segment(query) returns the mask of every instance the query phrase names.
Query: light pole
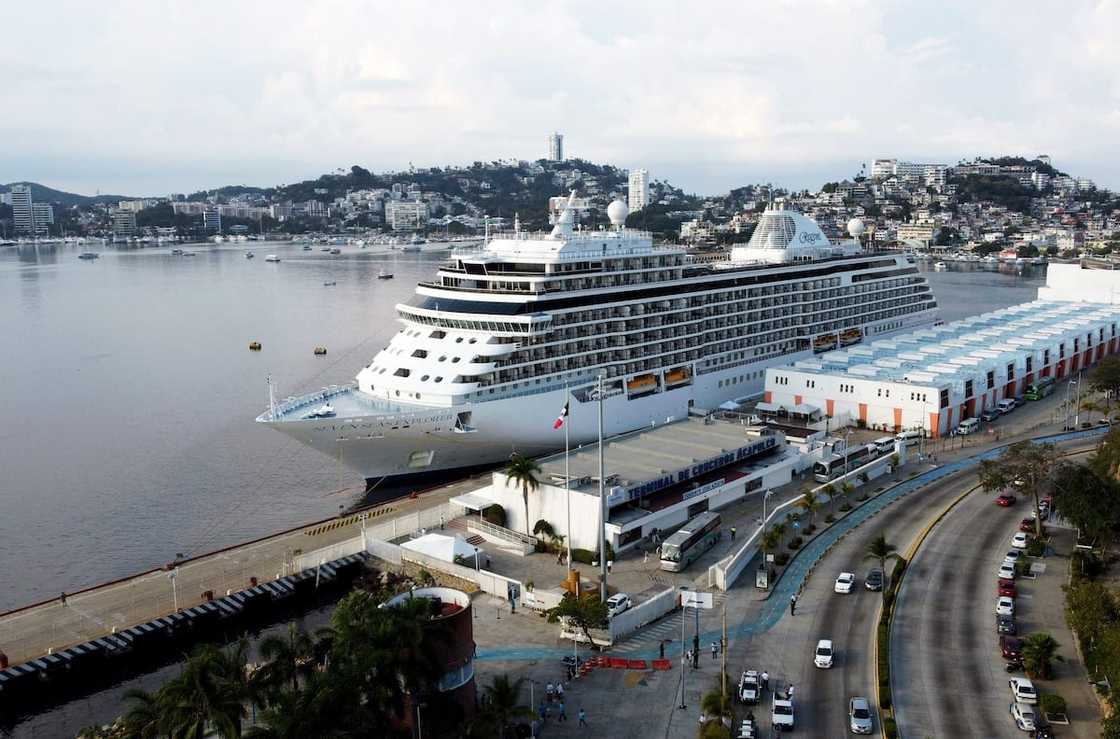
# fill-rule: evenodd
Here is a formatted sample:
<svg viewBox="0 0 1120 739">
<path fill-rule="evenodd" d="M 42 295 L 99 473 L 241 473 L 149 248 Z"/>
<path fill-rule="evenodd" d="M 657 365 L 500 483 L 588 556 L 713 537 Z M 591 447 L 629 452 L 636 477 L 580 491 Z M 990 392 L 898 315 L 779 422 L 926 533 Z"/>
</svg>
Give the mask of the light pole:
<svg viewBox="0 0 1120 739">
<path fill-rule="evenodd" d="M 474 556 L 475 562 L 476 572 L 480 572 L 479 561 L 479 550 L 477 546 L 474 549 Z"/>
<path fill-rule="evenodd" d="M 176 577 L 177 577 L 178 568 L 177 567 L 168 572 L 168 578 L 171 580 L 173 596 L 173 606 L 176 613 L 179 609 L 178 607 Z"/>
<path fill-rule="evenodd" d="M 598 374 L 598 462 L 600 518 L 599 531 L 600 579 L 600 600 L 605 603 L 607 599 L 607 578 L 608 572 L 605 528 L 607 513 L 604 472 L 603 401 L 604 390 L 603 386 L 604 374 Z"/>
<path fill-rule="evenodd" d="M 570 446 L 569 436 L 570 416 L 570 390 L 565 384 L 565 414 L 564 423 L 565 445 L 565 469 L 564 473 L 565 481 L 565 494 L 567 518 L 567 568 L 570 573 L 572 567 L 571 551 L 572 547 L 572 535 L 570 501 L 570 475 L 569 468 Z"/>
<path fill-rule="evenodd" d="M 768 499 L 774 495 L 774 491 L 767 489 L 763 495 L 763 500 L 762 517 L 761 521 L 760 526 L 764 526 L 767 518 L 767 503 Z"/>
<path fill-rule="evenodd" d="M 686 671 L 685 666 L 685 656 L 686 651 L 684 647 L 685 643 L 685 604 L 682 594 L 681 599 L 681 670 L 680 693 L 680 699 L 678 708 L 685 711 L 687 707 L 684 701 L 684 687 Z M 680 590 L 683 592 L 687 586 L 681 586 Z"/>
<path fill-rule="evenodd" d="M 1076 392 L 1074 429 L 1080 425 L 1079 417 L 1080 419 L 1080 395 L 1082 375 L 1082 371 L 1079 371 L 1078 377 L 1076 381 L 1077 388 Z"/>
</svg>

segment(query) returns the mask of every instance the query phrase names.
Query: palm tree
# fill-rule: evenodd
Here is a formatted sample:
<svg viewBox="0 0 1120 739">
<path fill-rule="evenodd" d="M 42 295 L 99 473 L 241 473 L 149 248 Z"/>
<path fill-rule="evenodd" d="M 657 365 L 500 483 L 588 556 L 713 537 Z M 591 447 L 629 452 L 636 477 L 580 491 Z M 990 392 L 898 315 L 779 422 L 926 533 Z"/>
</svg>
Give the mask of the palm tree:
<svg viewBox="0 0 1120 739">
<path fill-rule="evenodd" d="M 803 509 L 808 516 L 808 528 L 814 528 L 815 513 L 821 508 L 821 502 L 818 494 L 812 490 L 808 490 L 803 493 L 801 498 L 796 504 L 797 507 Z"/>
<path fill-rule="evenodd" d="M 530 537 L 529 498 L 530 490 L 536 491 L 540 485 L 537 476 L 541 469 L 535 460 L 519 453 L 514 453 L 504 471 L 507 478 L 506 485 L 512 483 L 521 487 L 525 511 L 525 534 Z"/>
<path fill-rule="evenodd" d="M 772 554 L 780 545 L 780 535 L 776 528 L 769 528 L 762 536 L 760 542 L 761 547 L 766 554 Z"/>
<path fill-rule="evenodd" d="M 848 499 L 850 495 L 854 488 L 850 483 L 845 482 L 840 485 L 841 494 L 844 499 L 844 503 L 846 503 L 850 506 Z"/>
<path fill-rule="evenodd" d="M 245 645 L 237 645 L 228 652 L 208 643 L 196 649 L 184 665 L 181 674 L 162 687 L 159 702 L 163 708 L 166 732 L 177 739 L 202 739 L 215 733 L 226 739 L 241 737 L 241 721 L 246 717 L 245 701 L 248 697 L 245 674 Z"/>
<path fill-rule="evenodd" d="M 784 537 L 787 530 L 787 524 L 783 521 L 774 524 L 771 529 L 777 538 L 777 544 L 779 549 L 784 542 Z"/>
<path fill-rule="evenodd" d="M 1038 444 L 1027 441 L 1014 443 L 1004 450 L 997 459 L 981 460 L 978 480 L 984 490 L 990 492 L 1015 486 L 1033 496 L 1035 516 L 1035 533 L 1038 538 L 1042 538 L 1042 519 L 1039 509 L 1040 490 L 1050 483 L 1054 468 L 1060 458 L 1058 452 L 1052 444 Z"/>
<path fill-rule="evenodd" d="M 902 556 L 898 554 L 894 545 L 887 542 L 884 535 L 881 533 L 867 545 L 864 558 L 878 561 L 880 570 L 884 573 L 884 586 L 882 590 L 883 598 L 886 599 L 886 594 L 889 589 L 889 578 L 886 568 L 886 560 L 894 560 L 898 562 L 904 561 Z"/>
<path fill-rule="evenodd" d="M 701 706 L 701 711 L 703 715 L 707 716 L 717 724 L 722 723 L 722 718 L 731 716 L 731 703 L 729 697 L 725 695 L 719 690 L 714 690 L 707 693 L 702 697 Z"/>
<path fill-rule="evenodd" d="M 1040 679 L 1047 679 L 1051 677 L 1052 661 L 1057 658 L 1058 642 L 1047 633 L 1036 633 L 1029 635 L 1022 643 L 1022 653 L 1024 669 L 1029 677 Z"/>
<path fill-rule="evenodd" d="M 162 711 L 159 692 L 154 694 L 137 688 L 131 688 L 124 693 L 123 700 L 131 705 L 123 717 L 123 722 L 128 736 L 134 739 L 156 739 L 162 734 L 161 727 Z"/>
<path fill-rule="evenodd" d="M 305 674 L 313 668 L 315 648 L 313 639 L 307 632 L 296 628 L 295 623 L 289 623 L 286 636 L 271 635 L 262 639 L 257 649 L 266 663 L 261 669 L 260 684 L 267 690 L 276 691 L 288 685 L 293 693 L 299 689 L 298 680 L 301 673 Z"/>
<path fill-rule="evenodd" d="M 532 710 L 519 702 L 519 695 L 524 679 L 519 679 L 514 682 L 505 674 L 494 676 L 490 685 L 484 687 L 484 691 L 487 701 L 486 711 L 498 725 L 498 735 L 500 739 L 505 736 L 506 727 L 516 718 L 533 716 Z"/>
</svg>

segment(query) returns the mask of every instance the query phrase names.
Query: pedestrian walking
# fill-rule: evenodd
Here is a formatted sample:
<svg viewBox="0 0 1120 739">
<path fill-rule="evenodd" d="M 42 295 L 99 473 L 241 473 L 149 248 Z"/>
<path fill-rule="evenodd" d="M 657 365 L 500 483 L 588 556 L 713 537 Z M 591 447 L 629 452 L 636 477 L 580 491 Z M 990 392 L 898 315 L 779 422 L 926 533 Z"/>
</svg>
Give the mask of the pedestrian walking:
<svg viewBox="0 0 1120 739">
<path fill-rule="evenodd" d="M 768 690 L 769 674 L 765 669 L 761 674 L 761 685 L 763 690 Z"/>
<path fill-rule="evenodd" d="M 563 550 L 558 550 L 556 558 L 556 562 L 559 566 L 563 564 Z"/>
<path fill-rule="evenodd" d="M 665 654 L 665 643 L 663 639 L 659 645 L 659 658 L 664 660 Z"/>
<path fill-rule="evenodd" d="M 690 666 L 693 664 L 693 655 L 692 650 L 687 650 L 686 653 L 686 660 Z"/>
<path fill-rule="evenodd" d="M 586 718 L 586 711 L 581 707 L 578 712 L 578 723 L 580 727 L 587 727 L 588 725 Z"/>
<path fill-rule="evenodd" d="M 556 696 L 557 700 L 562 702 L 564 699 L 564 694 L 565 692 L 562 684 L 558 683 L 556 686 Z"/>
<path fill-rule="evenodd" d="M 566 722 L 566 707 L 564 701 L 561 699 L 559 703 L 559 708 L 558 721 L 562 722 Z"/>
<path fill-rule="evenodd" d="M 531 733 L 531 737 L 535 738 L 539 736 L 540 727 L 540 723 L 538 719 L 534 718 L 530 725 Z"/>
<path fill-rule="evenodd" d="M 792 701 L 794 696 L 795 687 L 791 682 L 787 689 L 787 698 Z"/>
<path fill-rule="evenodd" d="M 731 541 L 735 541 L 737 531 L 736 527 L 731 527 L 730 529 L 730 533 Z"/>
<path fill-rule="evenodd" d="M 643 564 L 648 563 L 648 556 L 649 552 L 648 549 L 644 549 L 643 552 Z"/>
<path fill-rule="evenodd" d="M 795 614 L 795 611 L 797 602 L 797 598 L 796 594 L 790 596 L 790 612 L 791 616 Z"/>
<path fill-rule="evenodd" d="M 714 640 L 711 644 L 711 650 L 712 660 L 716 660 L 719 649 L 718 645 Z"/>
<path fill-rule="evenodd" d="M 60 595 L 60 599 L 61 605 L 66 606 L 67 603 L 66 598 L 66 594 L 63 590 Z"/>
<path fill-rule="evenodd" d="M 553 683 L 549 682 L 546 687 L 546 698 L 548 702 L 553 702 L 555 695 L 555 687 Z"/>
</svg>

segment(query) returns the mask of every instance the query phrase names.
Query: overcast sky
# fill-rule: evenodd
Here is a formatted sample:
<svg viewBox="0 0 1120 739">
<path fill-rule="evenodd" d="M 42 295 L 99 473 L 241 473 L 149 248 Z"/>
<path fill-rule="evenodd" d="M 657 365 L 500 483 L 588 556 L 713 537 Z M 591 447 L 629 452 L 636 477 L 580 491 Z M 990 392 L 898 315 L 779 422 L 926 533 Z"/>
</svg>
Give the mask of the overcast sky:
<svg viewBox="0 0 1120 739">
<path fill-rule="evenodd" d="M 720 3 L 594 2 L 335 2 L 316 0 L 73 3 L 37 0 L 0 4 L 0 181 L 29 180 L 80 193 L 163 194 L 237 183 L 268 186 L 358 164 L 375 171 L 544 155 L 549 131 L 564 132 L 567 154 L 626 167 L 643 167 L 689 191 L 712 194 L 745 183 L 768 181 L 803 188 L 857 173 L 860 163 L 877 156 L 950 163 L 979 154 L 1050 154 L 1059 168 L 1120 190 L 1120 2 L 736 2 Z"/>
</svg>

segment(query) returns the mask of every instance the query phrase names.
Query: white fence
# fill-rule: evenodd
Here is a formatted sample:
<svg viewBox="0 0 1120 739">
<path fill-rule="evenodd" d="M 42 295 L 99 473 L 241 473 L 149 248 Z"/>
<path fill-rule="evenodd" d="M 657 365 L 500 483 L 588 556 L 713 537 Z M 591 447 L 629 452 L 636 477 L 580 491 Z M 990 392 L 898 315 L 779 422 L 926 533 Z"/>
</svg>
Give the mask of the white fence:
<svg viewBox="0 0 1120 739">
<path fill-rule="evenodd" d="M 372 555 L 382 560 L 399 566 L 402 562 L 402 548 L 397 545 L 375 539 L 367 539 L 365 549 Z"/>
<path fill-rule="evenodd" d="M 428 508 L 403 514 L 378 524 L 367 526 L 366 531 L 368 538 L 389 541 L 427 529 L 437 529 L 442 525 L 463 514 L 464 509 L 460 506 L 449 502 Z"/>
<path fill-rule="evenodd" d="M 327 546 L 302 554 L 295 558 L 294 563 L 296 572 L 317 567 L 321 564 L 366 550 L 364 538 L 360 535 L 350 539 Z"/>
<path fill-rule="evenodd" d="M 644 602 L 612 618 L 609 623 L 609 632 L 612 643 L 660 618 L 666 614 L 676 609 L 678 602 L 678 591 L 673 588 L 667 588 Z"/>
</svg>

